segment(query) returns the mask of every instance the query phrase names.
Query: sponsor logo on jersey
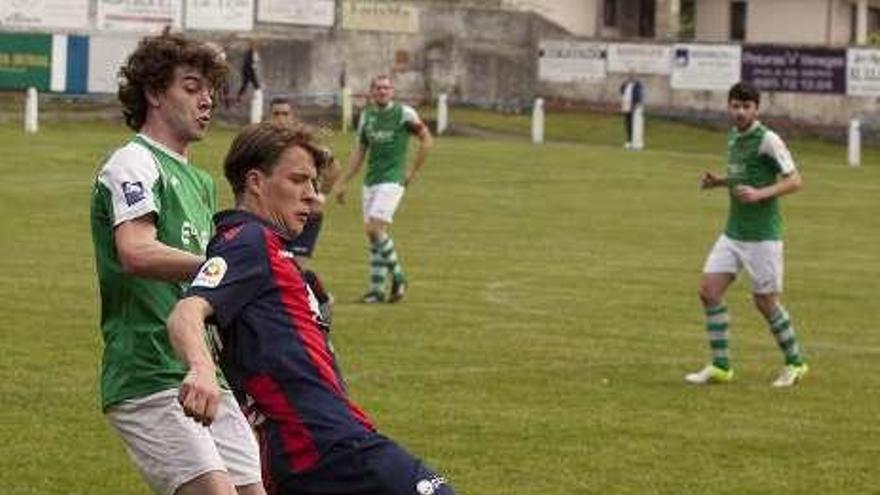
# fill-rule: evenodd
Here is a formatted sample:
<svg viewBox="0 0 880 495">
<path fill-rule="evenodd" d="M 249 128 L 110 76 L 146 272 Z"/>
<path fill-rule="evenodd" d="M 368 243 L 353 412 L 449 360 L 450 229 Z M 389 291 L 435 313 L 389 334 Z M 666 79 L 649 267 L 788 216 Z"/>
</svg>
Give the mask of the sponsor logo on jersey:
<svg viewBox="0 0 880 495">
<path fill-rule="evenodd" d="M 222 280 L 227 270 L 227 264 L 222 257 L 214 257 L 207 260 L 202 266 L 198 274 L 190 286 L 197 287 L 214 288 L 218 286 Z"/>
<path fill-rule="evenodd" d="M 201 231 L 188 221 L 184 221 L 181 228 L 181 241 L 184 246 L 189 246 L 194 243 L 197 246 L 206 246 L 209 240 L 209 233 Z"/>
<path fill-rule="evenodd" d="M 416 490 L 418 494 L 423 495 L 432 495 L 436 492 L 439 487 L 445 483 L 445 478 L 437 476 L 430 479 L 423 479 L 416 483 Z"/>
<path fill-rule="evenodd" d="M 128 206 L 132 206 L 137 203 L 145 199 L 145 194 L 143 184 L 141 181 L 133 182 L 126 181 L 122 183 L 122 191 L 126 202 Z"/>
</svg>

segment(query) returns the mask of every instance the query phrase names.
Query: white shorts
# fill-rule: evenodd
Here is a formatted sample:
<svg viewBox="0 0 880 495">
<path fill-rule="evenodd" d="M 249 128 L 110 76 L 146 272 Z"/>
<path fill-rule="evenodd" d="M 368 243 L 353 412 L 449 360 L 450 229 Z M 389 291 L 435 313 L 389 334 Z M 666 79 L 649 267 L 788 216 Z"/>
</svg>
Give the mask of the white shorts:
<svg viewBox="0 0 880 495">
<path fill-rule="evenodd" d="M 123 439 L 130 457 L 149 486 L 157 495 L 172 495 L 181 485 L 209 472 L 216 471 L 227 472 L 233 484 L 239 486 L 261 483 L 260 454 L 255 437 L 231 392 L 223 390 L 217 416 L 210 427 L 205 427 L 185 415 L 178 401 L 178 389 L 171 389 L 121 403 L 107 411 L 107 418 Z"/>
<path fill-rule="evenodd" d="M 729 273 L 735 275 L 744 267 L 751 279 L 752 292 L 758 294 L 781 293 L 783 288 L 783 241 L 740 241 L 734 240 L 722 234 L 715 243 L 707 258 L 703 269 L 703 273 Z"/>
<path fill-rule="evenodd" d="M 401 184 L 395 183 L 381 183 L 370 186 L 364 186 L 362 193 L 362 202 L 364 218 L 364 222 L 367 223 L 372 219 L 377 219 L 387 223 L 392 223 L 394 214 L 399 206 L 406 189 Z"/>
</svg>

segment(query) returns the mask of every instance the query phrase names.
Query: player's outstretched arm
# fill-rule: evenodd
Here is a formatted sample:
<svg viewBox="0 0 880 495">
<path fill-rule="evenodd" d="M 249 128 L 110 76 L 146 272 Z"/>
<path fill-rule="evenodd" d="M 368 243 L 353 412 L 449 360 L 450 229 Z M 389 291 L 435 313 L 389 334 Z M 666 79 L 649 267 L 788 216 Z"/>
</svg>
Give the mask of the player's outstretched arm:
<svg viewBox="0 0 880 495">
<path fill-rule="evenodd" d="M 411 166 L 406 175 L 403 186 L 408 186 L 415 178 L 426 159 L 429 151 L 433 146 L 433 138 L 427 126 L 423 122 L 418 122 L 416 134 L 419 140 L 419 146 Z"/>
<path fill-rule="evenodd" d="M 167 320 L 167 327 L 172 347 L 189 370 L 180 387 L 178 399 L 186 415 L 206 426 L 210 425 L 216 416 L 220 398 L 220 390 L 216 377 L 216 371 L 212 357 L 206 343 L 204 319 L 213 314 L 213 308 L 207 300 L 198 296 L 190 296 L 178 302 Z"/>
<path fill-rule="evenodd" d="M 122 269 L 128 274 L 148 278 L 174 282 L 182 282 L 189 281 L 204 261 L 203 257 L 164 244 L 157 239 L 156 227 L 152 216 L 146 215 L 120 224 L 114 231 L 114 240 Z"/>
</svg>

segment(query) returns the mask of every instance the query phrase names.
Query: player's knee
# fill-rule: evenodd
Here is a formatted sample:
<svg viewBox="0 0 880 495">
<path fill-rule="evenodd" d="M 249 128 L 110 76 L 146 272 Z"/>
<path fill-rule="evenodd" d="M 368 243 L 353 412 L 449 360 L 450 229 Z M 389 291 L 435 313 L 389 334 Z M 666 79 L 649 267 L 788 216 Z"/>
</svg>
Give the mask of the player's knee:
<svg viewBox="0 0 880 495">
<path fill-rule="evenodd" d="M 719 290 L 708 284 L 702 284 L 698 291 L 698 295 L 704 306 L 715 306 L 721 304 L 723 297 L 723 293 Z"/>
<path fill-rule="evenodd" d="M 777 294 L 759 294 L 755 293 L 753 296 L 753 301 L 757 309 L 767 316 L 772 315 L 777 309 L 779 305 Z"/>
</svg>

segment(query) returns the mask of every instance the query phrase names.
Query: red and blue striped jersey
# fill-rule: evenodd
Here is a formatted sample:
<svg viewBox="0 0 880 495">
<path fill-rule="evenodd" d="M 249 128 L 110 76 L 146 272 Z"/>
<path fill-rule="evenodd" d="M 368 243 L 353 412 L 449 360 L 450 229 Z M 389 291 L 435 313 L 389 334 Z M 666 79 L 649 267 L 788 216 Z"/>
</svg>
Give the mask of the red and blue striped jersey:
<svg viewBox="0 0 880 495">
<path fill-rule="evenodd" d="M 207 260 L 189 289 L 188 294 L 202 297 L 210 303 L 214 311 L 211 323 L 215 324 L 219 338 L 219 363 L 234 392 L 250 417 L 256 418 L 264 455 L 264 471 L 273 479 L 280 479 L 291 473 L 301 473 L 315 466 L 333 446 L 375 431 L 372 421 L 348 396 L 314 298 L 293 256 L 290 234 L 281 228 L 246 211 L 230 210 L 215 215 L 216 233 L 207 248 Z"/>
</svg>

